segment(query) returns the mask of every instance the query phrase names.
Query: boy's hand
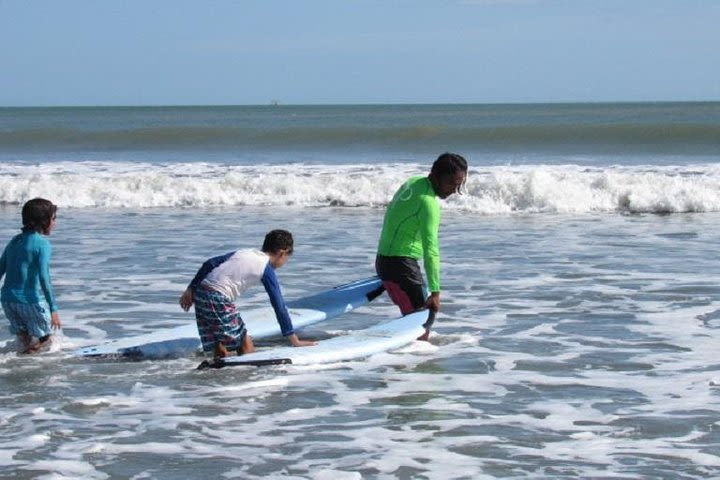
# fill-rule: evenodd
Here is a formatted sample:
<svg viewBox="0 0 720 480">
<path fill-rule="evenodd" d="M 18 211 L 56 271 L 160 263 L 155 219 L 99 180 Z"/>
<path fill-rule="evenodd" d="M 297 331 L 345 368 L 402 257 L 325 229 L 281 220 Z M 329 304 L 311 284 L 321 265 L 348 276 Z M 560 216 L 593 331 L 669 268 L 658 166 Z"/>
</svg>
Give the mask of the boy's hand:
<svg viewBox="0 0 720 480">
<path fill-rule="evenodd" d="M 182 309 L 187 312 L 192 305 L 194 300 L 193 290 L 188 287 L 183 293 L 180 298 L 179 303 Z"/>
<path fill-rule="evenodd" d="M 51 313 L 51 327 L 56 330 L 62 328 L 62 325 L 59 317 L 59 313 L 56 311 Z"/>
<path fill-rule="evenodd" d="M 318 341 L 302 340 L 298 339 L 297 334 L 293 334 L 287 337 L 289 338 L 291 344 L 295 347 L 304 347 L 317 345 Z"/>
</svg>

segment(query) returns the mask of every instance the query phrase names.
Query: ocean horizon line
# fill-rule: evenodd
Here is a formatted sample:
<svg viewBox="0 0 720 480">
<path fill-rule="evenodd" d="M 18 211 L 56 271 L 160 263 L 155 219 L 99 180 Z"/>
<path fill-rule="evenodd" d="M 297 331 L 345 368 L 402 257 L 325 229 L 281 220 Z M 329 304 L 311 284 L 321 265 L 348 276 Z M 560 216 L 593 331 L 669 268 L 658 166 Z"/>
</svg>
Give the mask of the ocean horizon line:
<svg viewBox="0 0 720 480">
<path fill-rule="evenodd" d="M 335 107 L 343 108 L 350 107 L 442 107 L 446 106 L 459 107 L 466 106 L 479 107 L 486 106 L 490 107 L 513 106 L 523 107 L 564 106 L 578 106 L 587 105 L 592 106 L 615 105 L 681 105 L 720 104 L 720 98 L 710 100 L 631 100 L 571 101 L 513 102 L 429 102 L 425 103 L 409 102 L 384 103 L 378 102 L 338 103 L 287 103 L 279 101 L 271 101 L 267 103 L 229 104 L 205 104 L 199 103 L 175 104 L 102 104 L 60 105 L 0 105 L 0 110 L 41 109 L 140 109 L 163 108 L 167 109 L 216 108 L 265 108 L 304 107 L 330 108 Z"/>
</svg>

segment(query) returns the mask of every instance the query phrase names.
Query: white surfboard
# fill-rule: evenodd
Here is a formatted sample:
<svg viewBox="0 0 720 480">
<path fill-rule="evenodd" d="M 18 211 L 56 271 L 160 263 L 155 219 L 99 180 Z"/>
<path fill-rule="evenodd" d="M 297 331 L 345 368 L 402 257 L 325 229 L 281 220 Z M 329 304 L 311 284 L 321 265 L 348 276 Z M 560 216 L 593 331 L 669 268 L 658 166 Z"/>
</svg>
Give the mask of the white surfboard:
<svg viewBox="0 0 720 480">
<path fill-rule="evenodd" d="M 402 347 L 411 343 L 426 331 L 422 326 L 428 318 L 428 311 L 420 311 L 400 318 L 365 329 L 319 342 L 317 345 L 308 347 L 283 347 L 264 350 L 238 356 L 234 356 L 202 362 L 198 368 L 220 368 L 230 366 L 254 366 L 288 364 L 301 365 L 331 363 L 366 357 L 378 353 Z"/>
<path fill-rule="evenodd" d="M 201 350 L 201 344 L 194 318 L 184 325 L 159 330 L 155 332 L 119 339 L 114 339 L 98 345 L 81 348 L 75 351 L 75 355 L 84 357 L 103 356 L 116 356 L 140 359 L 173 358 L 190 354 Z M 377 276 L 338 286 L 310 296 L 286 302 L 295 330 L 334 317 L 370 302 L 383 292 L 382 283 Z M 240 311 L 241 315 L 251 336 L 258 339 L 282 335 L 271 306 Z"/>
</svg>

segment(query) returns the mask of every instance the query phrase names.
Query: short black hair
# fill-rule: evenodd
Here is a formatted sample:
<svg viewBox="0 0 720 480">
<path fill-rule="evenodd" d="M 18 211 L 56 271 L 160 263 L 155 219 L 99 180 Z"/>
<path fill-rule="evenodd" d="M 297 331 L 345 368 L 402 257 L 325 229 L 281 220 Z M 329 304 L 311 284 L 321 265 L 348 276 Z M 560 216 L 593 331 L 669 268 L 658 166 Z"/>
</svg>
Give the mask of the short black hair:
<svg viewBox="0 0 720 480">
<path fill-rule="evenodd" d="M 262 248 L 262 251 L 268 253 L 276 253 L 281 250 L 285 250 L 290 256 L 293 252 L 293 248 L 294 242 L 292 234 L 289 231 L 280 229 L 275 229 L 266 234 Z"/>
<path fill-rule="evenodd" d="M 465 158 L 458 154 L 447 152 L 439 156 L 432 165 L 431 172 L 436 175 L 454 175 L 459 172 L 467 172 L 468 166 Z"/>
<path fill-rule="evenodd" d="M 22 231 L 27 232 L 37 232 L 43 234 L 49 233 L 50 224 L 57 212 L 57 206 L 48 200 L 41 198 L 35 198 L 26 202 L 22 209 L 22 222 L 23 224 Z"/>
</svg>

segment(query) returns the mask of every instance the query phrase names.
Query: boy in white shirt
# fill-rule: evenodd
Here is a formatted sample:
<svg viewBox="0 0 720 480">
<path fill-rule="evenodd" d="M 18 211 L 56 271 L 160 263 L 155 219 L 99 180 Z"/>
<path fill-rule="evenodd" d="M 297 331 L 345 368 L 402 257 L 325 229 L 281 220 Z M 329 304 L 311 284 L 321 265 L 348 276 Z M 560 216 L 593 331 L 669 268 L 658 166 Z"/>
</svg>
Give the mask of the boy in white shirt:
<svg viewBox="0 0 720 480">
<path fill-rule="evenodd" d="M 272 230 L 266 236 L 261 250 L 251 249 L 240 250 L 209 259 L 204 263 L 180 298 L 180 305 L 186 312 L 194 302 L 197 325 L 204 351 L 214 353 L 215 357 L 225 357 L 236 351 L 238 355 L 255 351 L 254 345 L 234 301 L 241 293 L 254 284 L 262 283 L 267 291 L 283 336 L 287 337 L 293 346 L 305 346 L 316 345 L 314 341 L 299 340 L 295 333 L 275 272 L 288 261 L 293 252 L 293 238 L 291 233 L 285 230 Z"/>
</svg>

